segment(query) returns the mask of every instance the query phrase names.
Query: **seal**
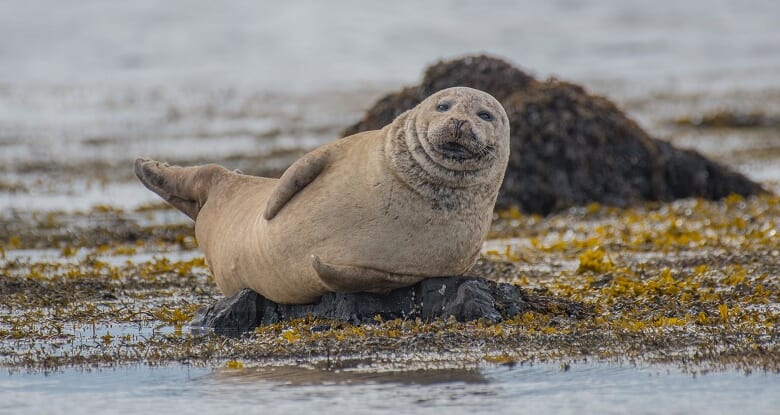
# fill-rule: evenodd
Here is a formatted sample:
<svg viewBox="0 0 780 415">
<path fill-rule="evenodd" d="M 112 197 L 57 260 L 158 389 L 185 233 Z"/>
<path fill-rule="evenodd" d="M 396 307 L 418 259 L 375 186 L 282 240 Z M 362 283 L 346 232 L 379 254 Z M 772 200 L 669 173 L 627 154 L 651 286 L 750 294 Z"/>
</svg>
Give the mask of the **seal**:
<svg viewBox="0 0 780 415">
<path fill-rule="evenodd" d="M 178 167 L 146 159 L 135 160 L 135 173 L 144 185 L 196 221 L 195 234 L 221 292 L 228 296 L 246 287 L 277 303 L 308 304 L 327 292 L 385 292 L 432 277 L 461 275 L 468 271 L 478 257 L 492 219 L 493 209 L 509 158 L 509 121 L 501 104 L 489 94 L 471 88 L 457 87 L 439 91 L 380 130 L 359 133 L 321 146 L 294 162 L 278 180 L 235 173 L 215 164 L 191 167 Z"/>
</svg>

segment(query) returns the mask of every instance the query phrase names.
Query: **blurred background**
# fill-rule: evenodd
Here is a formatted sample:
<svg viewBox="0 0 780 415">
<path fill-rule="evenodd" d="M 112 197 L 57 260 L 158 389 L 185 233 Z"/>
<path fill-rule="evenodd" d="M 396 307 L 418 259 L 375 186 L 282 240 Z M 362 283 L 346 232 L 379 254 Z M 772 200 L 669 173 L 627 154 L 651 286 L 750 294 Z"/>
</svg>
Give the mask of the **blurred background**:
<svg viewBox="0 0 780 415">
<path fill-rule="evenodd" d="M 334 139 L 381 95 L 417 81 L 428 64 L 470 53 L 490 53 L 504 58 L 541 79 L 553 76 L 578 83 L 615 101 L 653 135 L 719 160 L 776 190 L 780 174 L 780 1 L 638 1 L 608 0 L 589 3 L 570 0 L 546 1 L 466 1 L 452 0 L 373 2 L 357 1 L 131 1 L 0 1 L 0 211 L 71 210 L 107 205 L 130 208 L 158 200 L 132 177 L 132 160 L 140 155 L 183 164 L 216 162 L 254 174 L 275 174 L 308 149 Z M 762 122 L 748 128 L 700 129 L 682 125 L 719 111 L 760 116 Z"/>
</svg>

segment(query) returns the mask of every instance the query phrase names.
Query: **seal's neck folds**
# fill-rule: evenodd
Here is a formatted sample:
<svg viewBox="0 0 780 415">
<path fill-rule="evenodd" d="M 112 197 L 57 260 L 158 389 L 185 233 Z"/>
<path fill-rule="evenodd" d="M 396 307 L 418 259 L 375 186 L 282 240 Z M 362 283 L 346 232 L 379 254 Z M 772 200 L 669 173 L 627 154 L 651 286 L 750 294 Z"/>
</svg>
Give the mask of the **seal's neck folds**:
<svg viewBox="0 0 780 415">
<path fill-rule="evenodd" d="M 502 178 L 489 177 L 492 171 L 459 171 L 447 169 L 433 161 L 419 141 L 424 138 L 425 131 L 418 132 L 410 112 L 406 112 L 397 117 L 386 130 L 385 138 L 385 157 L 390 168 L 398 180 L 425 199 L 430 200 L 434 209 L 454 210 L 483 209 L 486 203 L 494 204 Z"/>
</svg>

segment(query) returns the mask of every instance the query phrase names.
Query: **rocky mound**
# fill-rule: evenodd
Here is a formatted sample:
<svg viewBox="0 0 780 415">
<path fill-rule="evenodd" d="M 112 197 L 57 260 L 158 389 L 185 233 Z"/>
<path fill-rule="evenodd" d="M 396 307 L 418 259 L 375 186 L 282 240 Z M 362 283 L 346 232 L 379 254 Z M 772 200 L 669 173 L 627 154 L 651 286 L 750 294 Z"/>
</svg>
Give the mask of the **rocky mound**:
<svg viewBox="0 0 780 415">
<path fill-rule="evenodd" d="M 380 99 L 359 122 L 345 130 L 345 135 L 383 127 L 404 111 L 414 106 L 436 91 L 453 86 L 467 86 L 486 91 L 496 97 L 505 107 L 511 123 L 511 159 L 497 203 L 498 208 L 517 206 L 527 212 L 545 214 L 568 207 L 593 202 L 621 206 L 640 201 L 665 201 L 688 197 L 718 199 L 733 193 L 745 196 L 765 192 L 760 185 L 694 151 L 677 149 L 666 142 L 652 138 L 608 99 L 590 94 L 578 85 L 553 79 L 539 81 L 503 60 L 486 56 L 474 56 L 436 63 L 427 69 L 420 85 L 405 88 Z"/>
<path fill-rule="evenodd" d="M 577 317 L 584 316 L 588 312 L 582 305 L 555 298 L 531 294 L 514 285 L 495 282 L 476 277 L 444 277 L 427 279 L 415 285 L 397 289 L 386 295 L 363 293 L 346 294 L 330 293 L 323 296 L 315 303 L 304 305 L 288 305 L 275 303 L 248 289 L 242 290 L 207 307 L 200 309 L 190 325 L 195 331 L 212 330 L 217 334 L 235 337 L 250 332 L 260 325 L 272 324 L 298 318 L 313 317 L 361 324 L 375 322 L 378 315 L 384 320 L 403 319 L 420 319 L 426 321 L 453 317 L 459 321 L 469 321 L 482 319 L 496 323 L 528 311 Z"/>
</svg>

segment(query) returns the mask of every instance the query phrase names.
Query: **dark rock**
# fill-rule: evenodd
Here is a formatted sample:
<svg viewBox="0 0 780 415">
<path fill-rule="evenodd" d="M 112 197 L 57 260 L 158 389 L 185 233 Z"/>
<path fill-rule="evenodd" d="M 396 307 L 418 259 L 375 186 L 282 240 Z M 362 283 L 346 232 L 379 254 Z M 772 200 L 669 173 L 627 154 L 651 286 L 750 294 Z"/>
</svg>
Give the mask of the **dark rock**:
<svg viewBox="0 0 780 415">
<path fill-rule="evenodd" d="M 510 119 L 511 131 L 511 159 L 497 203 L 498 208 L 517 206 L 527 212 L 546 214 L 572 206 L 593 202 L 621 206 L 642 201 L 669 201 L 677 198 L 694 197 L 718 199 L 733 193 L 745 196 L 764 192 L 760 185 L 724 166 L 707 159 L 695 151 L 677 149 L 666 142 L 652 138 L 608 99 L 590 94 L 580 86 L 553 79 L 542 82 L 502 60 L 486 56 L 475 56 L 437 63 L 426 70 L 420 85 L 406 88 L 380 99 L 359 122 L 345 130 L 345 135 L 383 127 L 404 111 L 411 108 L 436 91 L 452 86 L 467 86 L 483 90 L 495 96 L 504 106 Z"/>
<path fill-rule="evenodd" d="M 533 311 L 577 317 L 586 314 L 585 308 L 578 304 L 559 299 L 531 295 L 515 285 L 495 282 L 475 277 L 444 277 L 427 279 L 413 286 L 397 289 L 386 295 L 365 293 L 345 294 L 332 293 L 324 295 L 317 303 L 302 305 L 290 305 L 274 303 L 247 288 L 210 306 L 202 308 L 190 324 L 195 331 L 212 330 L 218 334 L 229 336 L 239 336 L 254 329 L 261 324 L 270 324 L 310 316 L 361 324 L 373 322 L 378 315 L 384 320 L 420 318 L 427 321 L 439 318 L 445 319 L 453 317 L 459 321 L 471 321 L 481 319 L 493 322 L 499 322 L 526 311 Z"/>
<path fill-rule="evenodd" d="M 490 287 L 487 280 L 474 278 L 470 279 L 456 279 L 452 278 L 445 281 L 438 281 L 441 279 L 430 279 L 422 281 L 419 285 L 419 289 L 421 302 L 420 307 L 420 317 L 425 320 L 453 316 L 459 321 L 469 321 L 483 318 L 492 322 L 503 320 L 501 314 L 496 310 L 495 303 L 491 288 L 497 286 Z"/>
<path fill-rule="evenodd" d="M 260 316 L 259 312 L 265 299 L 257 294 L 250 290 L 242 290 L 232 296 L 221 299 L 214 304 L 210 306 L 199 309 L 195 317 L 190 323 L 191 327 L 202 328 L 210 328 L 219 334 L 230 336 L 238 336 L 241 334 L 252 330 L 258 326 L 260 321 Z"/>
</svg>

